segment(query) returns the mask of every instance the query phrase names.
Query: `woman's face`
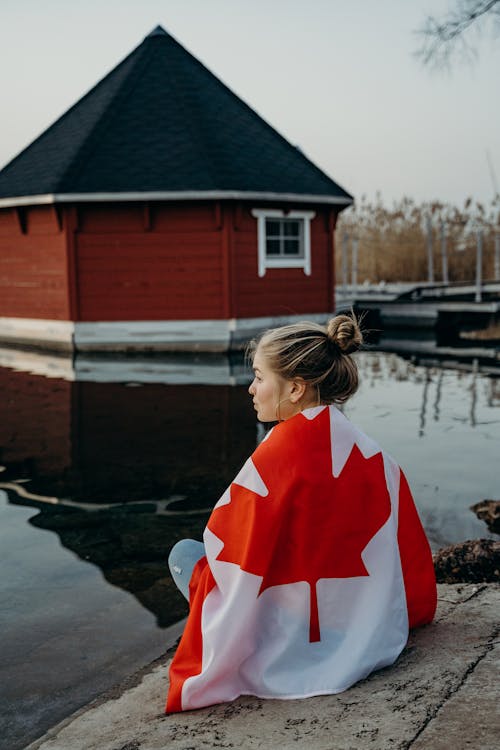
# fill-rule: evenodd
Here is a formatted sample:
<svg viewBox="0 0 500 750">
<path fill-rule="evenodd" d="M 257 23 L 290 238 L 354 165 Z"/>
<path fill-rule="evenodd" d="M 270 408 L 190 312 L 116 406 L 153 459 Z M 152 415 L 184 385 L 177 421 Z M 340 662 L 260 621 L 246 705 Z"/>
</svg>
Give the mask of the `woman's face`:
<svg viewBox="0 0 500 750">
<path fill-rule="evenodd" d="M 249 392 L 253 399 L 254 408 L 256 409 L 258 420 L 262 422 L 271 422 L 278 420 L 277 411 L 277 405 L 282 397 L 281 393 L 283 386 L 286 382 L 272 371 L 268 366 L 266 360 L 257 347 L 253 361 L 254 379 L 249 388 Z"/>
</svg>

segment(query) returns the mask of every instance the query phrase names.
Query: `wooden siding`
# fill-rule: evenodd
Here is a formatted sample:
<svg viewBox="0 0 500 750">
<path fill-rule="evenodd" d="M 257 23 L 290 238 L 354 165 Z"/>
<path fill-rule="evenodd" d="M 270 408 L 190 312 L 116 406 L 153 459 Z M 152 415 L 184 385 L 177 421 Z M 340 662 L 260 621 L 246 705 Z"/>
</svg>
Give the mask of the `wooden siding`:
<svg viewBox="0 0 500 750">
<path fill-rule="evenodd" d="M 0 210 L 0 317 L 39 318 L 61 320 L 69 320 L 69 305 L 67 280 L 66 242 L 65 233 L 60 222 L 60 215 L 53 206 L 38 206 L 34 207 L 4 209 Z"/>
<path fill-rule="evenodd" d="M 80 207 L 79 230 L 76 236 L 76 274 L 79 297 L 79 321 L 86 321 L 215 319 L 224 318 L 224 278 L 222 262 L 222 237 L 220 212 L 215 204 L 193 205 L 190 212 L 186 206 L 172 204 L 163 206 L 131 206 L 128 212 L 122 207 L 110 206 L 107 215 L 101 206 Z"/>
<path fill-rule="evenodd" d="M 251 206 L 234 210 L 232 233 L 233 260 L 232 269 L 232 301 L 233 317 L 239 318 L 265 316 L 291 315 L 333 311 L 333 258 L 329 257 L 333 254 L 332 220 L 330 216 L 330 209 L 316 209 L 316 216 L 311 222 L 311 275 L 307 276 L 302 269 L 287 268 L 267 269 L 263 277 L 258 277 L 257 238 L 257 221 L 251 214 Z M 286 210 L 288 206 L 275 206 Z"/>
<path fill-rule="evenodd" d="M 231 202 L 188 202 L 182 203 L 78 205 L 61 207 L 41 206 L 0 210 L 0 318 L 34 318 L 81 322 L 215 320 L 323 313 L 333 310 L 333 231 L 337 211 L 324 207 L 316 208 L 316 217 L 311 221 L 312 275 L 307 277 L 301 269 L 268 269 L 262 279 L 258 275 L 257 242 L 257 220 L 250 214 L 254 205 Z"/>
</svg>

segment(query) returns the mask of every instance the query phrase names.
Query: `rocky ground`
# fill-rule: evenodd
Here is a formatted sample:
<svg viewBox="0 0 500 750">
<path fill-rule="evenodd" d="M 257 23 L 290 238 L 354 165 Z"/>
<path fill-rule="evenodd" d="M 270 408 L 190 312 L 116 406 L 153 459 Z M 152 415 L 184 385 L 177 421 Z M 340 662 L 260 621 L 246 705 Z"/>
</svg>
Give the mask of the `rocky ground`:
<svg viewBox="0 0 500 750">
<path fill-rule="evenodd" d="M 500 541 L 493 539 L 475 539 L 456 544 L 440 549 L 434 556 L 434 564 L 437 581 L 441 583 L 471 583 L 500 582 Z M 487 499 L 474 504 L 471 509 L 480 519 L 484 520 L 490 532 L 500 535 L 500 501 Z"/>
<path fill-rule="evenodd" d="M 467 583 L 500 582 L 500 542 L 492 539 L 477 539 L 449 546 L 440 550 L 434 556 L 434 564 L 437 581 L 441 583 Z"/>
</svg>

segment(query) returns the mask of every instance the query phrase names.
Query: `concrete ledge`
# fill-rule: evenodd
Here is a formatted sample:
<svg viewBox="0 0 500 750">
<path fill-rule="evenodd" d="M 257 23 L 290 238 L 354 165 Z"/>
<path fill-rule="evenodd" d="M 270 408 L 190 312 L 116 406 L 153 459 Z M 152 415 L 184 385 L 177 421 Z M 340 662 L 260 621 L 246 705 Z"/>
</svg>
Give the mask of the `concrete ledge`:
<svg viewBox="0 0 500 750">
<path fill-rule="evenodd" d="M 395 665 L 378 672 L 341 694 L 293 701 L 263 700 L 248 696 L 231 703 L 165 717 L 163 710 L 167 687 L 167 663 L 156 663 L 130 683 L 97 700 L 54 728 L 43 737 L 30 745 L 28 750 L 196 750 L 204 748 L 280 749 L 307 748 L 318 750 L 443 750 L 469 748 L 497 750 L 500 727 L 498 712 L 498 669 L 500 605 L 500 586 L 496 584 L 439 585 L 438 613 L 434 623 L 411 634 L 407 647 Z"/>
<path fill-rule="evenodd" d="M 0 341 L 10 345 L 22 345 L 46 350 L 92 352 L 224 352 L 241 349 L 250 339 L 269 328 L 305 320 L 325 323 L 332 314 L 326 313 L 292 314 L 254 318 L 208 319 L 193 320 L 111 321 L 78 322 L 37 319 L 0 317 Z"/>
<path fill-rule="evenodd" d="M 0 341 L 17 345 L 30 346 L 37 346 L 41 348 L 56 351 L 71 352 L 74 347 L 74 333 L 75 327 L 73 322 L 48 319 L 16 318 L 0 317 Z"/>
</svg>

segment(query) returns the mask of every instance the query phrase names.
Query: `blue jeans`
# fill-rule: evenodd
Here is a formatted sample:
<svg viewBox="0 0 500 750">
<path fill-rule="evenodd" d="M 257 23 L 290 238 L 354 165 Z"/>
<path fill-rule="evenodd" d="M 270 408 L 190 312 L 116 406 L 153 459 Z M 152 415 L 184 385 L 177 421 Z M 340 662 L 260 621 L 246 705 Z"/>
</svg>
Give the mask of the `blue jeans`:
<svg viewBox="0 0 500 750">
<path fill-rule="evenodd" d="M 206 554 L 204 544 L 200 542 L 190 539 L 183 539 L 176 543 L 169 554 L 168 563 L 173 580 L 176 585 L 185 598 L 189 601 L 189 584 L 193 569 L 196 563 Z"/>
</svg>

